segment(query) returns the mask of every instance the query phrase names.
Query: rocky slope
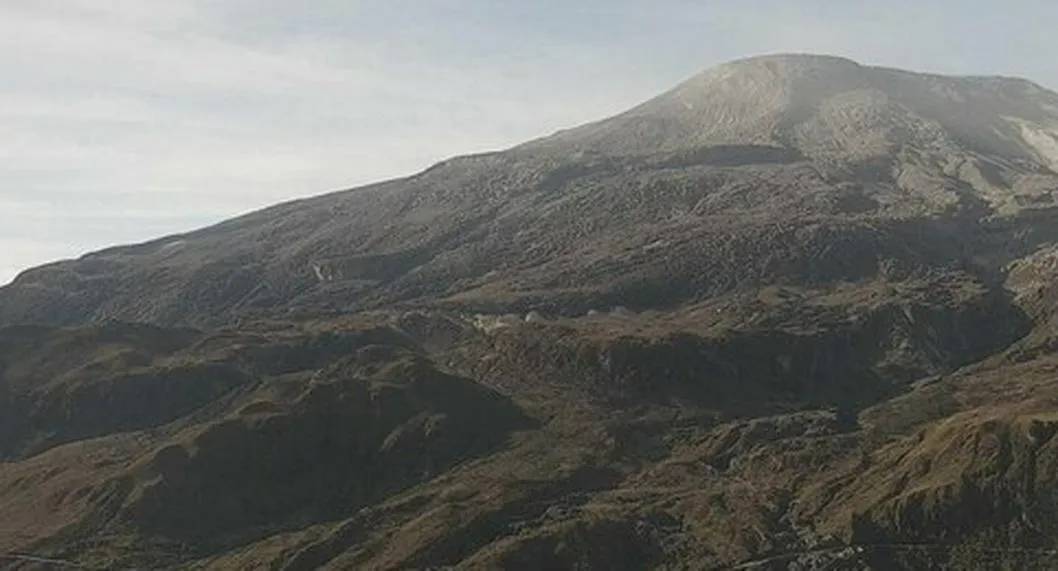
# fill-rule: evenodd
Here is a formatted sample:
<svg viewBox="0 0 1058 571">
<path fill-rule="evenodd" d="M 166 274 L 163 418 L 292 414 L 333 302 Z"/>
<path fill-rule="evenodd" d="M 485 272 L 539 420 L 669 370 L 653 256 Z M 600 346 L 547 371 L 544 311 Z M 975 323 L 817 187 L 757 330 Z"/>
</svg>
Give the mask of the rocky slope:
<svg viewBox="0 0 1058 571">
<path fill-rule="evenodd" d="M 952 78 L 865 67 L 843 59 L 806 56 L 776 56 L 735 62 L 701 74 L 671 92 L 619 116 L 498 153 L 453 159 L 410 178 L 281 205 L 190 234 L 100 252 L 28 271 L 0 292 L 0 321 L 69 324 L 115 319 L 162 324 L 215 325 L 243 317 L 372 309 L 398 303 L 454 306 L 497 312 L 538 308 L 569 315 L 612 305 L 664 308 L 734 291 L 774 284 L 812 285 L 955 270 L 985 276 L 1051 238 L 1058 177 L 1051 169 L 1058 160 L 1058 96 L 1026 81 L 995 78 Z"/>
<path fill-rule="evenodd" d="M 406 179 L 277 206 L 212 227 L 29 270 L 0 292 L 0 544 L 13 568 L 33 569 L 25 554 L 97 568 L 244 569 L 1052 569 L 1058 565 L 1055 501 L 1058 279 L 1058 95 L 1022 79 L 942 77 L 863 66 L 840 58 L 792 55 L 745 59 L 708 71 L 627 113 L 496 153 L 452 159 Z"/>
</svg>

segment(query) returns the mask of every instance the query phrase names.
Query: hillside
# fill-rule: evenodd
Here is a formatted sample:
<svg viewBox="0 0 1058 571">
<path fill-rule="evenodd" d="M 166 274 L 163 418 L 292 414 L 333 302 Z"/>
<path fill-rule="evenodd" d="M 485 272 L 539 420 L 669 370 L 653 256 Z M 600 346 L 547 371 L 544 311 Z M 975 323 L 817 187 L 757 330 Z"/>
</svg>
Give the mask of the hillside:
<svg viewBox="0 0 1058 571">
<path fill-rule="evenodd" d="M 831 56 L 783 55 L 744 59 L 712 69 L 625 113 L 499 152 L 451 159 L 407 178 L 276 206 L 194 232 L 111 249 L 26 271 L 0 293 L 0 548 L 78 563 L 89 568 L 228 569 L 1054 569 L 1058 564 L 1054 469 L 1058 466 L 1058 312 L 1058 95 L 1023 79 L 950 77 L 871 67 Z"/>
<path fill-rule="evenodd" d="M 816 285 L 937 269 L 987 274 L 1052 238 L 1058 115 L 1058 96 L 1023 80 L 941 77 L 860 66 L 847 60 L 808 56 L 777 56 L 738 61 L 700 74 L 671 92 L 619 116 L 498 153 L 453 159 L 409 178 L 281 205 L 190 234 L 105 251 L 28 271 L 0 292 L 0 321 L 72 324 L 112 319 L 163 324 L 215 325 L 243 317 L 278 317 L 288 312 L 355 311 L 404 304 L 458 307 L 496 312 L 537 309 L 572 315 L 613 305 L 659 309 L 748 288 L 784 283 Z"/>
</svg>

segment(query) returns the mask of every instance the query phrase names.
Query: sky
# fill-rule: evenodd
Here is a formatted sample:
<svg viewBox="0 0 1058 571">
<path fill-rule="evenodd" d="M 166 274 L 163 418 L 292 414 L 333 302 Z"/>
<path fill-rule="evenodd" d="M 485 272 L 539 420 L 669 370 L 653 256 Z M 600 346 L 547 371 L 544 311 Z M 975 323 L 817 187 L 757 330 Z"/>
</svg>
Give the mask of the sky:
<svg viewBox="0 0 1058 571">
<path fill-rule="evenodd" d="M 832 1 L 828 0 L 335 0 L 0 0 L 0 285 L 25 268 L 111 246 L 189 230 L 274 203 L 412 173 L 450 156 L 501 148 L 622 111 L 713 65 L 746 56 L 782 52 L 838 54 L 865 63 L 943 73 L 1019 75 L 1058 89 L 1058 35 L 1052 34 L 1058 6 L 1053 0 Z"/>
</svg>

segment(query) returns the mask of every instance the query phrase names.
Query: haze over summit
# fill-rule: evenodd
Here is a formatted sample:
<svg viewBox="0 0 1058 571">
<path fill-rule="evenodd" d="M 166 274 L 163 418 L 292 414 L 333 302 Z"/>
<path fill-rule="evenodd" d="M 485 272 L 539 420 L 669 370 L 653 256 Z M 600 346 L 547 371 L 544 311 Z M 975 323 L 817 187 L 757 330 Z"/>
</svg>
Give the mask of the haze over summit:
<svg viewBox="0 0 1058 571">
<path fill-rule="evenodd" d="M 1049 2 L 1021 2 L 1012 7 L 946 2 L 923 6 L 904 1 L 880 7 L 852 4 L 758 2 L 745 5 L 703 8 L 686 3 L 586 2 L 573 9 L 550 1 L 497 6 L 478 1 L 425 5 L 410 2 L 318 3 L 307 9 L 286 4 L 181 2 L 158 5 L 130 2 L 53 1 L 1 6 L 3 90 L 0 122 L 7 135 L 0 162 L 0 283 L 24 268 L 109 246 L 185 231 L 279 201 L 408 174 L 449 156 L 508 146 L 623 111 L 716 64 L 760 53 L 803 52 L 839 54 L 863 63 L 943 73 L 1023 76 L 1050 87 L 1058 84 L 1054 68 L 1043 55 L 1055 51 L 1047 26 L 1057 14 Z"/>
</svg>

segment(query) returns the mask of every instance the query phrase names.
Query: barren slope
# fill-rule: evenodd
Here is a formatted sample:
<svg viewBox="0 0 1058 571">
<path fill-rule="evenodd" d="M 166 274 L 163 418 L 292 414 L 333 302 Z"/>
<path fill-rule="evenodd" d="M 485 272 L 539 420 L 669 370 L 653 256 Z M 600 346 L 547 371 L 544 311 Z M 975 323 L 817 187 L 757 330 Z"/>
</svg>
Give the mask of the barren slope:
<svg viewBox="0 0 1058 571">
<path fill-rule="evenodd" d="M 89 568 L 216 569 L 1053 569 L 1058 567 L 1058 416 L 1058 95 L 1021 79 L 937 76 L 863 66 L 840 58 L 788 54 L 737 61 L 706 72 L 624 114 L 495 153 L 453 159 L 405 179 L 276 206 L 201 230 L 28 270 L 0 294 L 0 549 L 74 562 Z"/>
<path fill-rule="evenodd" d="M 1024 80 L 993 78 L 952 78 L 866 67 L 842 59 L 811 56 L 773 56 L 736 62 L 702 73 L 671 92 L 619 116 L 498 153 L 453 159 L 409 178 L 273 207 L 211 228 L 135 246 L 117 248 L 28 271 L 0 292 L 0 322 L 82 323 L 110 318 L 166 324 L 224 323 L 240 316 L 378 308 L 397 302 L 497 310 L 538 308 L 572 315 L 599 304 L 664 307 L 770 283 L 821 284 L 938 270 L 968 271 L 982 276 L 1050 238 L 1058 178 L 1053 171 L 1058 96 Z"/>
</svg>

